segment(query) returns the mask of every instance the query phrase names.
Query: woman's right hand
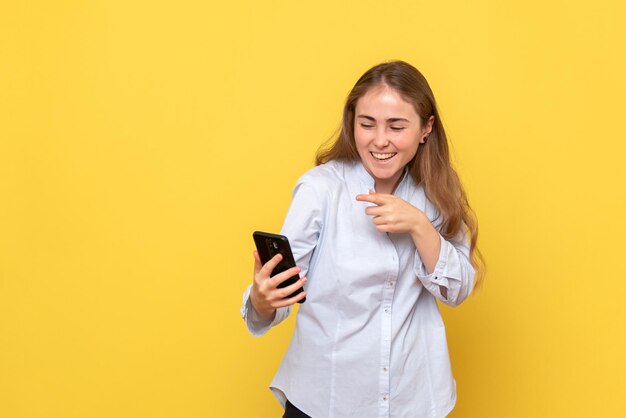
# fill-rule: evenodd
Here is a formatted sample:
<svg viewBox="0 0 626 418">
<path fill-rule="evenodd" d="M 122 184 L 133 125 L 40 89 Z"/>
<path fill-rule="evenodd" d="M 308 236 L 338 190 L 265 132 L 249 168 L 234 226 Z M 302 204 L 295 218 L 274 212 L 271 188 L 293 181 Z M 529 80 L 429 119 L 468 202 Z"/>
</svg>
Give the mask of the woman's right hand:
<svg viewBox="0 0 626 418">
<path fill-rule="evenodd" d="M 250 300 L 254 308 L 261 317 L 268 321 L 273 320 L 277 308 L 290 306 L 307 296 L 306 291 L 302 291 L 295 296 L 287 298 L 306 283 L 306 277 L 301 278 L 293 284 L 283 288 L 278 288 L 278 285 L 297 274 L 302 270 L 298 267 L 294 267 L 287 270 L 272 277 L 270 275 L 274 268 L 279 264 L 282 259 L 282 255 L 278 254 L 264 265 L 262 264 L 257 251 L 254 251 L 254 257 L 255 261 L 254 270 L 254 279 L 250 294 Z"/>
</svg>

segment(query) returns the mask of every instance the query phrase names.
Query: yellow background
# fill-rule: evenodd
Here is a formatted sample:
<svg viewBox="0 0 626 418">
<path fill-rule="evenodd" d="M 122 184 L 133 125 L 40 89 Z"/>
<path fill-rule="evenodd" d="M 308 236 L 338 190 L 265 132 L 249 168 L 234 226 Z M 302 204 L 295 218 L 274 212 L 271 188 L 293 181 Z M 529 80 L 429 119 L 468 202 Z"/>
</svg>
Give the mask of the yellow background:
<svg viewBox="0 0 626 418">
<path fill-rule="evenodd" d="M 625 9 L 621 1 L 331 1 L 308 2 L 104 1 L 3 1 L 0 5 L 0 417 L 279 417 L 282 411 L 267 387 L 288 344 L 295 317 L 258 340 L 248 334 L 238 312 L 242 292 L 252 278 L 252 230 L 279 231 L 296 178 L 311 166 L 315 150 L 337 127 L 344 98 L 360 74 L 373 65 L 388 59 L 407 59 L 426 75 L 437 97 L 452 144 L 454 159 L 480 221 L 480 244 L 489 266 L 484 289 L 458 309 L 443 308 L 459 399 L 453 417 L 614 417 L 626 414 L 625 261 L 626 212 L 624 100 L 626 96 Z"/>
</svg>

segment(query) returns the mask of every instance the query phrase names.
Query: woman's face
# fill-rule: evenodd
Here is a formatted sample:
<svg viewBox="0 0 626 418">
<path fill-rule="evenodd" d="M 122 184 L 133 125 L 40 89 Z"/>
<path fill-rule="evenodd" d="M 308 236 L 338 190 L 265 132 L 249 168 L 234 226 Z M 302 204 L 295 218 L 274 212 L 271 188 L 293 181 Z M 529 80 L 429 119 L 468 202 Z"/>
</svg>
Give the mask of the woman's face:
<svg viewBox="0 0 626 418">
<path fill-rule="evenodd" d="M 422 127 L 420 118 L 412 104 L 406 101 L 393 89 L 385 85 L 380 85 L 371 89 L 357 101 L 355 110 L 354 131 L 356 147 L 365 168 L 375 180 L 376 191 L 382 193 L 392 193 L 403 172 L 404 168 L 414 157 L 420 143 L 424 143 L 425 136 L 431 132 L 434 117 L 430 118 L 426 126 Z"/>
</svg>

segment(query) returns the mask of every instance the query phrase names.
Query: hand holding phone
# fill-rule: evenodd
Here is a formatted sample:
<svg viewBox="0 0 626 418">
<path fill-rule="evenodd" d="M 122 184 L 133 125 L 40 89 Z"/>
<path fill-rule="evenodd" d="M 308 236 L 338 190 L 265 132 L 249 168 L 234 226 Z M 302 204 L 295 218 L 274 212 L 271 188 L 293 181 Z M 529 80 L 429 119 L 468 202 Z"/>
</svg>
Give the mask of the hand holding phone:
<svg viewBox="0 0 626 418">
<path fill-rule="evenodd" d="M 257 250 L 255 254 L 255 270 L 254 281 L 251 292 L 251 301 L 259 314 L 269 319 L 278 307 L 289 306 L 297 302 L 302 304 L 306 299 L 306 292 L 302 289 L 307 278 L 300 278 L 298 274 L 300 270 L 295 264 L 294 258 L 288 240 L 285 236 L 256 231 L 253 236 Z"/>
</svg>

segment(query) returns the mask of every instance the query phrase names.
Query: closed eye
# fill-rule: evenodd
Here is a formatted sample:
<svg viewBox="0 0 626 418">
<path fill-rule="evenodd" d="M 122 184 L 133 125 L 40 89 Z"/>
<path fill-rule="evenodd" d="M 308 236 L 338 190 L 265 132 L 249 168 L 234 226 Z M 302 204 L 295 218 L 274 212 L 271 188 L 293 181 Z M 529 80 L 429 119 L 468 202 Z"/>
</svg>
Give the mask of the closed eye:
<svg viewBox="0 0 626 418">
<path fill-rule="evenodd" d="M 405 129 L 404 127 L 391 127 L 391 130 L 396 131 L 401 131 Z"/>
<path fill-rule="evenodd" d="M 373 126 L 375 125 L 365 124 L 361 124 L 361 128 L 362 127 L 367 129 L 375 127 Z"/>
</svg>

